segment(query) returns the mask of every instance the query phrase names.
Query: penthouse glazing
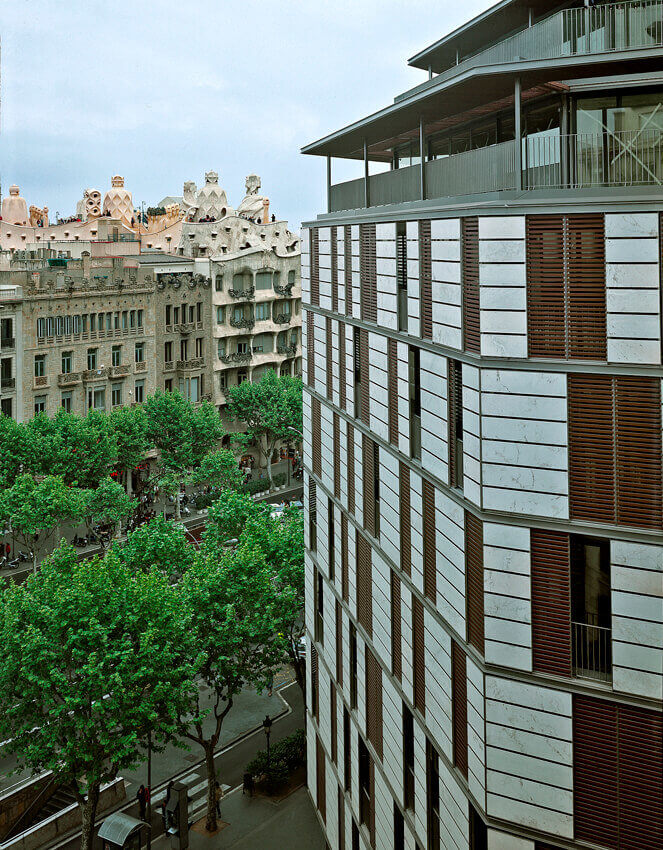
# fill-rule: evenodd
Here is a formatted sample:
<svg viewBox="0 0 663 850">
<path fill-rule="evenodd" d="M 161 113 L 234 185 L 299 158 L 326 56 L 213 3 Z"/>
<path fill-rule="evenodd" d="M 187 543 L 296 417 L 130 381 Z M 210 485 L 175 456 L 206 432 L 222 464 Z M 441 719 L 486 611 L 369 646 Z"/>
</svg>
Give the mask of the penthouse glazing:
<svg viewBox="0 0 663 850">
<path fill-rule="evenodd" d="M 522 850 L 553 848 L 658 848 L 663 845 L 663 512 L 661 430 L 661 247 L 663 103 L 663 3 L 651 2 L 585 7 L 503 2 L 415 56 L 410 63 L 429 72 L 429 79 L 386 108 L 309 146 L 303 152 L 328 157 L 328 210 L 303 230 L 303 260 L 307 537 L 309 786 L 332 847 Z M 333 185 L 333 157 L 363 160 L 363 178 Z M 371 175 L 371 162 L 389 163 L 391 169 Z"/>
</svg>

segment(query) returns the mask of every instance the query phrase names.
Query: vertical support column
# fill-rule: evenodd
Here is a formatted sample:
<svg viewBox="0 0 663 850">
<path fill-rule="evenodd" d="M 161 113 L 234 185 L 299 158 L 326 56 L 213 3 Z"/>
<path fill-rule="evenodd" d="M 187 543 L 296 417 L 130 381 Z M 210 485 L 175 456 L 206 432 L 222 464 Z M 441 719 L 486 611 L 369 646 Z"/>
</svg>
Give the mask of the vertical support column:
<svg viewBox="0 0 663 850">
<path fill-rule="evenodd" d="M 570 145 L 571 141 L 569 133 L 569 123 L 568 96 L 562 93 L 561 101 L 560 134 L 561 183 L 563 187 L 567 187 L 569 183 L 569 163 Z"/>
<path fill-rule="evenodd" d="M 365 206 L 367 209 L 370 205 L 370 197 L 369 174 L 368 145 L 366 139 L 364 139 L 364 184 Z"/>
<path fill-rule="evenodd" d="M 532 27 L 533 26 L 533 22 L 534 16 L 533 10 L 530 6 L 528 9 L 528 27 Z"/>
<path fill-rule="evenodd" d="M 330 213 L 331 211 L 331 182 L 332 178 L 331 169 L 331 156 L 326 156 L 327 166 L 327 212 Z"/>
<path fill-rule="evenodd" d="M 419 129 L 420 164 L 420 199 L 424 200 L 426 196 L 425 185 L 425 146 L 424 123 L 423 116 L 420 116 Z"/>
<path fill-rule="evenodd" d="M 521 121 L 521 81 L 518 76 L 515 81 L 514 92 L 514 114 L 515 136 L 515 190 L 522 190 L 522 143 L 521 138 L 522 134 Z"/>
<path fill-rule="evenodd" d="M 430 66 L 429 64 L 428 69 L 429 80 L 433 78 L 433 72 L 431 64 Z"/>
</svg>

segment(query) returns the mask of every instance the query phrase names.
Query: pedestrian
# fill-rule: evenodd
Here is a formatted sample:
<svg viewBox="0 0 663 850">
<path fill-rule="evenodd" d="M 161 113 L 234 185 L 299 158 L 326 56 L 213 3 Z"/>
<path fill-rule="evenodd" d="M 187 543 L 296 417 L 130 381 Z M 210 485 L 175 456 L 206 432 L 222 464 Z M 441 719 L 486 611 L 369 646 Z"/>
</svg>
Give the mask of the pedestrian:
<svg viewBox="0 0 663 850">
<path fill-rule="evenodd" d="M 144 821 L 146 818 L 146 811 L 148 796 L 147 790 L 143 784 L 141 784 L 136 796 L 139 806 L 139 814 L 140 820 Z"/>
<path fill-rule="evenodd" d="M 11 546 L 9 542 L 6 542 L 5 547 L 5 553 L 7 558 L 10 559 L 11 555 Z"/>
<path fill-rule="evenodd" d="M 270 677 L 266 684 L 267 688 L 267 692 L 268 697 L 271 697 L 273 693 L 273 676 L 270 676 Z"/>
<path fill-rule="evenodd" d="M 164 832 L 166 832 L 168 828 L 168 820 L 167 807 L 174 785 L 174 781 L 171 780 L 168 785 L 166 795 L 163 802 L 162 807 L 162 816 L 163 822 Z"/>
<path fill-rule="evenodd" d="M 223 796 L 223 791 L 218 780 L 215 783 L 215 797 L 216 809 L 216 813 L 219 818 L 221 814 L 220 807 L 220 801 Z"/>
</svg>

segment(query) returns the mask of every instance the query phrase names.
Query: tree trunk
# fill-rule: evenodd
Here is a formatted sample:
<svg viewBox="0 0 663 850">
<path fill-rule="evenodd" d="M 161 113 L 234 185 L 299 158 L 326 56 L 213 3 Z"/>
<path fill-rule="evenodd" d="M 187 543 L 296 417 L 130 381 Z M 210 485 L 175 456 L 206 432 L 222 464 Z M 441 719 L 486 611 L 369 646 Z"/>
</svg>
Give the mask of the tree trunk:
<svg viewBox="0 0 663 850">
<path fill-rule="evenodd" d="M 181 506 L 180 499 L 181 483 L 178 479 L 178 486 L 177 491 L 175 495 L 175 515 L 178 522 L 181 518 Z"/>
<path fill-rule="evenodd" d="M 96 783 L 88 790 L 88 794 L 84 801 L 79 804 L 81 811 L 81 850 L 92 850 L 94 841 L 94 826 L 99 796 L 100 786 Z"/>
<path fill-rule="evenodd" d="M 127 468 L 126 473 L 126 489 L 127 495 L 132 496 L 133 489 L 132 486 L 132 472 L 130 468 Z"/>
<path fill-rule="evenodd" d="M 216 802 L 216 768 L 214 760 L 214 748 L 215 744 L 212 739 L 204 744 L 206 766 L 208 783 L 207 796 L 206 830 L 211 832 L 216 831 L 217 827 Z"/>
</svg>

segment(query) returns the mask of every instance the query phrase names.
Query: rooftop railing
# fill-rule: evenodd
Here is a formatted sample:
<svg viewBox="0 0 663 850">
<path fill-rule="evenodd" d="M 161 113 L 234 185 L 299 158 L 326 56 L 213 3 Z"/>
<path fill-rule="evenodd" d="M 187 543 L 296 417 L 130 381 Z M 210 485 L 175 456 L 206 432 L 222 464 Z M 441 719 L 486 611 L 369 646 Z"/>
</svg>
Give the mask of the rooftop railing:
<svg viewBox="0 0 663 850">
<path fill-rule="evenodd" d="M 646 129 L 590 134 L 563 134 L 552 132 L 527 137 L 522 140 L 522 190 L 553 188 L 578 189 L 599 186 L 660 186 L 663 182 L 663 130 Z M 512 190 L 516 190 L 516 142 L 509 141 L 427 162 L 424 167 L 425 200 Z M 417 165 L 381 173 L 369 178 L 369 206 L 421 200 L 421 168 Z M 364 178 L 331 186 L 330 212 L 364 208 Z"/>
<path fill-rule="evenodd" d="M 552 59 L 564 56 L 591 55 L 600 53 L 644 49 L 663 45 L 663 0 L 636 0 L 632 1 L 562 10 L 503 40 L 466 58 L 427 81 L 397 97 L 396 102 L 476 67 L 505 64 L 513 62 Z"/>
</svg>

